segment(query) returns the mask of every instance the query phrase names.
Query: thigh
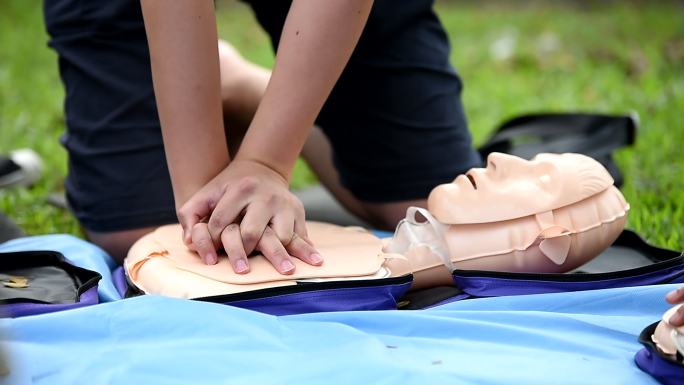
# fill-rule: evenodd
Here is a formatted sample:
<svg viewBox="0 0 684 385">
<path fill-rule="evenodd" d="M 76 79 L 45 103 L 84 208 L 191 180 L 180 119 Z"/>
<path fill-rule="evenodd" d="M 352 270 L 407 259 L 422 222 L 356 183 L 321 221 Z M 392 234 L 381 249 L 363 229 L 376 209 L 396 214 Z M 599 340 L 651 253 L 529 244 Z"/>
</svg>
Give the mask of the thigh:
<svg viewBox="0 0 684 385">
<path fill-rule="evenodd" d="M 479 156 L 473 148 L 460 98 L 462 86 L 459 76 L 449 63 L 450 48 L 446 34 L 433 10 L 431 0 L 394 1 L 390 0 L 376 0 L 367 25 L 351 58 L 317 119 L 317 123 L 330 140 L 334 164 L 339 174 L 340 182 L 359 200 L 373 205 L 425 199 L 435 185 L 451 181 L 456 175 L 482 162 Z M 276 47 L 289 5 L 288 1 L 251 0 L 251 3 L 260 22 L 271 36 Z"/>
<path fill-rule="evenodd" d="M 147 45 L 139 1 L 135 0 L 85 2 L 64 0 L 51 0 L 43 3 L 46 25 L 51 38 L 49 44 L 58 53 L 60 74 L 66 90 L 65 102 L 66 130 L 61 140 L 69 155 L 69 170 L 65 185 L 70 206 L 86 230 L 101 232 L 111 232 L 157 225 L 175 221 L 175 210 L 154 98 Z"/>
</svg>

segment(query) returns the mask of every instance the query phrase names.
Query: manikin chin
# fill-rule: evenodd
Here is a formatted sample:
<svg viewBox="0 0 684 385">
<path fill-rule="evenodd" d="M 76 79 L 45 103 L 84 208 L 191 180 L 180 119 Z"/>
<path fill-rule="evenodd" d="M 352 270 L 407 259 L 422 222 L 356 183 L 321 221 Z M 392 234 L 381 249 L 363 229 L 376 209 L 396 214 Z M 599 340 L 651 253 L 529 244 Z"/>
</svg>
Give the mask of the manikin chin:
<svg viewBox="0 0 684 385">
<path fill-rule="evenodd" d="M 530 161 L 504 154 L 494 153 L 489 156 L 486 168 L 471 169 L 464 175 L 460 175 L 451 183 L 437 186 L 429 196 L 427 209 L 409 208 L 406 218 L 400 222 L 392 239 L 381 240 L 365 230 L 312 222 L 307 225 L 310 237 L 325 260 L 323 266 L 315 267 L 295 260 L 296 269 L 293 275 L 282 276 L 260 255 L 250 257 L 251 273 L 242 275 L 234 273 L 225 256 L 215 266 L 204 265 L 196 254 L 182 245 L 180 225 L 165 226 L 139 240 L 130 250 L 124 266 L 131 281 L 145 292 L 187 298 L 193 298 L 255 290 L 266 287 L 293 285 L 300 281 L 317 280 L 372 279 L 414 274 L 413 289 L 452 283 L 451 274 L 454 269 L 469 269 L 520 272 L 567 272 L 587 262 L 605 250 L 617 237 L 623 229 L 629 207 L 608 173 L 598 162 L 586 156 L 577 154 L 541 154 Z"/>
</svg>

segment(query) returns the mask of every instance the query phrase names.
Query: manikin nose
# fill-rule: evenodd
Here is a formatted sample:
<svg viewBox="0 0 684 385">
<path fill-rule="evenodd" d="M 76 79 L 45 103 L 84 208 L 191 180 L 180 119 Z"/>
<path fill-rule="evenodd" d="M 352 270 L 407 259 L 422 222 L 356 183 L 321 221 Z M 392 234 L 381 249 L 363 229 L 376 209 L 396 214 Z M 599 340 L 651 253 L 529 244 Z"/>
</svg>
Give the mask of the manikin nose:
<svg viewBox="0 0 684 385">
<path fill-rule="evenodd" d="M 517 168 L 527 166 L 528 161 L 518 157 L 512 155 L 494 152 L 488 155 L 487 162 L 488 168 L 490 168 L 498 173 Z"/>
</svg>

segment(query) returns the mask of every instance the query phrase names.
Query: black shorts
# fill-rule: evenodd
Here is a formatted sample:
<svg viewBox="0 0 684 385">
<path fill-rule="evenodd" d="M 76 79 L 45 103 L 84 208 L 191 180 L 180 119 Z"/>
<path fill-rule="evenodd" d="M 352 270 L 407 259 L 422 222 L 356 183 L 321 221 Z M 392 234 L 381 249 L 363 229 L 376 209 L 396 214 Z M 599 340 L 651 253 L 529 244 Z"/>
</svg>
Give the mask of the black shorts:
<svg viewBox="0 0 684 385">
<path fill-rule="evenodd" d="M 458 174 L 480 163 L 481 159 L 473 149 L 460 99 L 462 83 L 450 64 L 448 39 L 432 8 L 432 0 L 376 0 L 368 23 L 353 55 L 316 121 L 331 141 L 335 164 L 341 176 L 341 182 L 364 202 L 388 202 L 425 198 L 434 186 L 451 180 Z M 44 2 L 44 13 L 51 47 L 58 52 L 60 73 L 66 89 L 65 112 L 67 129 L 61 140 L 69 154 L 69 171 L 66 181 L 67 196 L 73 211 L 86 229 L 105 232 L 158 225 L 176 221 L 175 209 L 152 87 L 149 57 L 139 0 L 93 1 L 51 0 Z M 258 20 L 276 44 L 291 2 L 274 0 L 250 1 Z"/>
</svg>

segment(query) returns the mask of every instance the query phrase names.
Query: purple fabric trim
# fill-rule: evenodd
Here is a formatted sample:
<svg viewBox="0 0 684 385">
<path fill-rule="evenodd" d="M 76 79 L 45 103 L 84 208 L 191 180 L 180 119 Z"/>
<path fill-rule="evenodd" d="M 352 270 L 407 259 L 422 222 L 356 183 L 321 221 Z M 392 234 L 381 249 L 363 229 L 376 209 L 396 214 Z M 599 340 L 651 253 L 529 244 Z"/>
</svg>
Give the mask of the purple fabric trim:
<svg viewBox="0 0 684 385">
<path fill-rule="evenodd" d="M 112 276 L 112 280 L 115 287 L 121 298 L 124 298 L 127 291 L 127 287 L 128 287 L 123 266 L 120 266 L 113 271 Z"/>
<path fill-rule="evenodd" d="M 680 366 L 665 359 L 658 354 L 653 352 L 650 347 L 646 347 L 637 352 L 635 359 L 636 364 L 640 369 L 649 374 L 665 385 L 680 385 L 684 384 L 684 365 Z"/>
<path fill-rule="evenodd" d="M 287 315 L 307 313 L 339 311 L 380 310 L 396 309 L 396 301 L 404 295 L 410 286 L 412 282 L 402 284 L 383 286 L 321 290 L 295 293 L 263 298 L 230 302 L 225 304 L 273 315 Z"/>
<path fill-rule="evenodd" d="M 454 275 L 453 279 L 456 285 L 466 293 L 472 296 L 479 297 L 552 293 L 613 288 L 684 282 L 684 264 L 669 268 L 640 275 L 600 280 L 576 281 L 564 281 L 490 277 L 483 276 L 477 277 L 462 276 Z"/>
<path fill-rule="evenodd" d="M 47 313 L 59 311 L 68 310 L 95 304 L 99 303 L 97 289 L 97 284 L 80 295 L 78 302 L 67 304 L 52 304 L 30 303 L 19 303 L 9 304 L 2 307 L 1 314 L 0 316 L 13 318 L 17 317 Z"/>
</svg>

